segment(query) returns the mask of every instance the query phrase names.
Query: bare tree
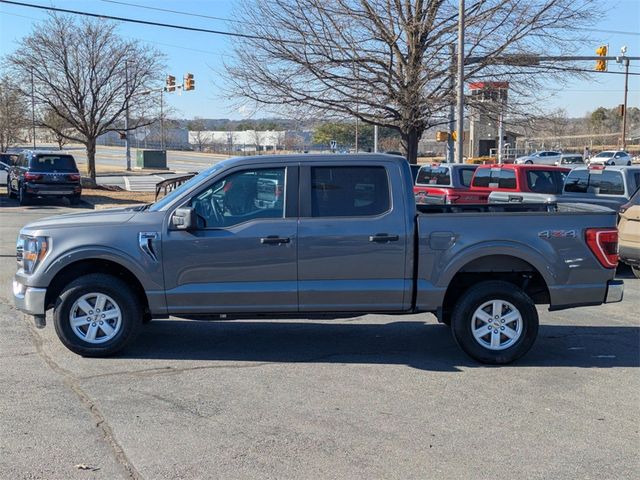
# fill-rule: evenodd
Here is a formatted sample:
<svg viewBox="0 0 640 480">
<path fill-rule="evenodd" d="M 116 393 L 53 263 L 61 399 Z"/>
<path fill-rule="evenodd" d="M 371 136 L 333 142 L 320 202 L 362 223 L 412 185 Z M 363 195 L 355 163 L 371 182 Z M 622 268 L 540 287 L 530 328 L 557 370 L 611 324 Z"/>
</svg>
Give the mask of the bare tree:
<svg viewBox="0 0 640 480">
<path fill-rule="evenodd" d="M 48 108 L 45 112 L 43 120 L 41 124 L 50 130 L 54 140 L 58 145 L 59 150 L 62 150 L 63 146 L 69 142 L 68 136 L 74 133 L 69 131 L 72 128 L 70 123 L 64 118 L 58 115 L 55 110 Z"/>
<path fill-rule="evenodd" d="M 131 120 L 128 130 L 133 130 L 143 124 L 146 113 L 147 96 L 140 95 L 162 72 L 161 55 L 155 50 L 133 41 L 127 41 L 118 36 L 115 24 L 101 19 L 84 19 L 77 22 L 73 17 L 52 15 L 47 20 L 35 26 L 31 34 L 22 39 L 18 48 L 8 59 L 16 78 L 29 78 L 33 73 L 36 101 L 43 109 L 51 109 L 72 127 L 70 131 L 44 121 L 44 125 L 63 137 L 84 144 L 87 150 L 88 174 L 95 180 L 95 165 L 96 139 L 108 131 L 124 131 L 122 122 L 127 102 L 130 104 Z"/>
<path fill-rule="evenodd" d="M 199 151 L 203 151 L 203 148 L 206 141 L 206 136 L 204 132 L 206 131 L 206 127 L 204 121 L 196 117 L 195 119 L 187 123 L 187 128 L 190 133 L 190 140 L 193 139 L 197 146 Z M 191 136 L 191 131 L 193 133 Z"/>
<path fill-rule="evenodd" d="M 444 123 L 445 108 L 455 100 L 451 85 L 451 47 L 457 39 L 457 1 L 447 0 L 241 0 L 238 17 L 244 20 L 236 28 L 245 36 L 235 43 L 235 61 L 225 66 L 231 78 L 229 89 L 231 95 L 276 111 L 336 118 L 358 118 L 366 122 L 392 128 L 399 132 L 409 160 L 415 164 L 419 139 L 426 129 Z M 467 7 L 466 54 L 485 58 L 466 67 L 467 79 L 527 79 L 525 91 L 540 91 L 531 87 L 531 77 L 523 74 L 545 71 L 545 81 L 556 73 L 547 66 L 499 65 L 493 59 L 506 53 L 562 51 L 580 36 L 580 30 L 595 14 L 595 0 L 476 0 Z"/>
<path fill-rule="evenodd" d="M 0 79 L 0 151 L 4 151 L 9 147 L 23 141 L 21 137 L 25 127 L 28 125 L 28 111 L 24 99 L 16 88 L 12 87 L 12 81 L 8 75 L 3 75 Z"/>
</svg>

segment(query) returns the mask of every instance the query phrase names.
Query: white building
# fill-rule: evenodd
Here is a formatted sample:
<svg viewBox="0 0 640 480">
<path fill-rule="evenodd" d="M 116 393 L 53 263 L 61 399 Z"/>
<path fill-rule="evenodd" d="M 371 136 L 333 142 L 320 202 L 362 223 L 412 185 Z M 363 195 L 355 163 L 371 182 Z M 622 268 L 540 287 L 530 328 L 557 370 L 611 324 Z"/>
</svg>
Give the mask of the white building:
<svg viewBox="0 0 640 480">
<path fill-rule="evenodd" d="M 282 147 L 285 141 L 285 131 L 259 131 L 255 130 L 235 131 L 193 131 L 189 130 L 189 142 L 192 147 L 198 149 L 203 149 L 213 147 L 223 147 L 228 150 L 237 151 L 275 150 Z"/>
</svg>

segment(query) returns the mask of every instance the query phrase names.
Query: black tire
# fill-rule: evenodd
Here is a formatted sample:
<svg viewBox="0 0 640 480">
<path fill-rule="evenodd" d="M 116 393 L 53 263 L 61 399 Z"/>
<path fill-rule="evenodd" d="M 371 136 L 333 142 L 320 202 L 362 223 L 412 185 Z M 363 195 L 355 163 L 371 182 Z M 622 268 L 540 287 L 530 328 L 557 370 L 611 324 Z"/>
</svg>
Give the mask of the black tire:
<svg viewBox="0 0 640 480">
<path fill-rule="evenodd" d="M 631 160 L 630 162 L 629 160 L 627 163 L 627 166 L 631 166 L 632 164 Z"/>
<path fill-rule="evenodd" d="M 113 355 L 127 346 L 138 334 L 142 325 L 143 313 L 139 300 L 128 285 L 118 278 L 107 274 L 96 273 L 86 275 L 78 278 L 66 286 L 59 297 L 54 310 L 54 322 L 56 333 L 63 344 L 73 352 L 86 357 L 103 357 Z M 114 300 L 120 310 L 121 323 L 113 338 L 103 343 L 91 343 L 82 339 L 74 332 L 70 319 L 71 310 L 75 302 L 83 296 L 92 293 L 104 294 Z"/>
<path fill-rule="evenodd" d="M 28 205 L 31 203 L 31 196 L 26 192 L 24 187 L 21 184 L 18 189 L 18 199 L 19 203 L 21 206 Z"/>
<path fill-rule="evenodd" d="M 456 343 L 472 358 L 482 363 L 491 364 L 508 364 L 523 356 L 532 346 L 537 336 L 539 323 L 537 310 L 534 303 L 528 295 L 514 284 L 502 281 L 484 281 L 466 290 L 454 308 L 451 319 L 452 323 L 451 328 Z M 472 330 L 474 323 L 474 314 L 483 304 L 495 300 L 507 302 L 513 306 L 521 316 L 521 327 L 519 336 L 509 346 L 509 338 L 496 328 L 497 337 L 501 343 L 504 339 L 505 349 L 495 350 L 481 344 L 474 336 Z M 496 320 L 497 324 L 501 323 L 501 318 Z M 487 335 L 491 336 L 491 329 L 489 329 Z"/>
<path fill-rule="evenodd" d="M 68 197 L 70 205 L 78 205 L 80 202 L 80 195 L 73 195 Z"/>
<path fill-rule="evenodd" d="M 529 160 L 525 161 L 525 164 L 533 164 L 533 161 L 532 160 Z"/>
<path fill-rule="evenodd" d="M 640 279 L 640 266 L 631 266 L 631 269 L 633 274 L 636 278 Z"/>
</svg>

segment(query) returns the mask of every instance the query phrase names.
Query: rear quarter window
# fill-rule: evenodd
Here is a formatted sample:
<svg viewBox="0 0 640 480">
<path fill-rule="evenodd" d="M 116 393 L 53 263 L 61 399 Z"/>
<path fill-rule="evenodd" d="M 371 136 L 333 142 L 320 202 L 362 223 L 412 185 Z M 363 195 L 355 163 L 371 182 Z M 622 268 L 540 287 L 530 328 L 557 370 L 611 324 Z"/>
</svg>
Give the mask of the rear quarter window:
<svg viewBox="0 0 640 480">
<path fill-rule="evenodd" d="M 477 187 L 488 187 L 491 179 L 491 173 L 490 169 L 486 168 L 479 168 L 475 171 L 475 175 L 473 179 L 472 186 Z"/>
<path fill-rule="evenodd" d="M 516 189 L 516 175 L 514 171 L 509 169 L 501 169 L 498 175 L 498 188 L 505 189 Z"/>
</svg>

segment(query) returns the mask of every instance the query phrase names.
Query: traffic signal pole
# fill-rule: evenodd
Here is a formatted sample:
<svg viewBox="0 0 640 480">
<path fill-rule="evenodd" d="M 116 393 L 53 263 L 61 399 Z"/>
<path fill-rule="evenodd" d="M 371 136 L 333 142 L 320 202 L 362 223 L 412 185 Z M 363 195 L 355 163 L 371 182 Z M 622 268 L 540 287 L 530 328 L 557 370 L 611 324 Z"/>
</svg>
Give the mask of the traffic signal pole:
<svg viewBox="0 0 640 480">
<path fill-rule="evenodd" d="M 622 150 L 626 150 L 626 137 L 627 115 L 627 105 L 628 89 L 628 85 L 629 69 L 630 61 L 628 57 L 624 57 L 623 60 L 625 68 L 624 94 L 622 122 Z"/>
<path fill-rule="evenodd" d="M 464 50 L 465 7 L 465 0 L 459 0 L 458 38 L 458 47 L 457 98 L 457 126 L 456 153 L 455 157 L 456 163 L 463 163 L 463 139 L 464 117 L 464 67 L 465 63 Z"/>
</svg>

